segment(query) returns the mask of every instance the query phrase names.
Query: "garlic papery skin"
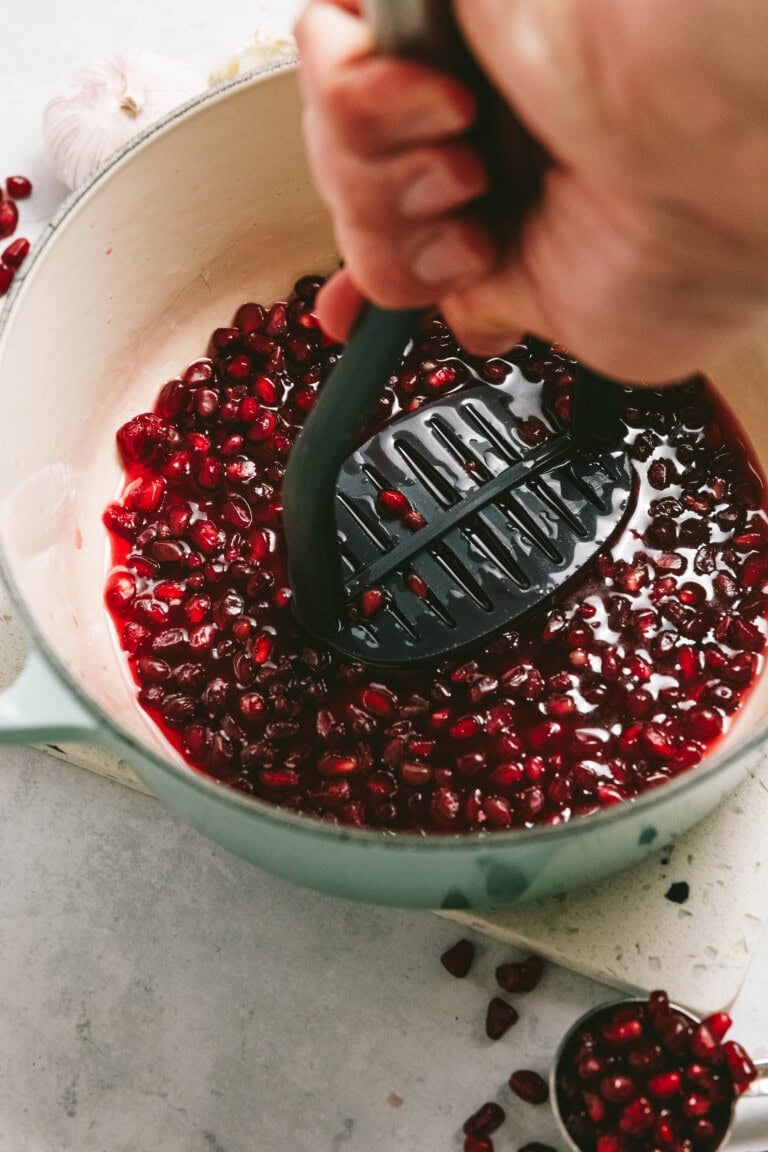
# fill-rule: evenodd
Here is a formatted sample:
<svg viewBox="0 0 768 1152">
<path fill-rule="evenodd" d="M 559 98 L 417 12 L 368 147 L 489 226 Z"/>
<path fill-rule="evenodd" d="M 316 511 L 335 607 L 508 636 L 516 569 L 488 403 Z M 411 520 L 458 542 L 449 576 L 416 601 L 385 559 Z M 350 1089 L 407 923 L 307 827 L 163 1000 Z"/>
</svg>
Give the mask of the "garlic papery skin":
<svg viewBox="0 0 768 1152">
<path fill-rule="evenodd" d="M 207 88 L 206 80 L 186 63 L 143 50 L 114 56 L 81 72 L 67 91 L 49 102 L 43 114 L 43 140 L 48 163 L 55 175 L 70 189 L 77 188 L 100 168 L 110 156 L 136 135 L 170 111 Z"/>
<path fill-rule="evenodd" d="M 210 71 L 210 84 L 225 82 L 252 70 L 274 65 L 296 62 L 297 54 L 295 38 L 287 34 L 273 33 L 258 28 L 249 41 L 242 45 L 235 53 L 219 63 Z"/>
</svg>

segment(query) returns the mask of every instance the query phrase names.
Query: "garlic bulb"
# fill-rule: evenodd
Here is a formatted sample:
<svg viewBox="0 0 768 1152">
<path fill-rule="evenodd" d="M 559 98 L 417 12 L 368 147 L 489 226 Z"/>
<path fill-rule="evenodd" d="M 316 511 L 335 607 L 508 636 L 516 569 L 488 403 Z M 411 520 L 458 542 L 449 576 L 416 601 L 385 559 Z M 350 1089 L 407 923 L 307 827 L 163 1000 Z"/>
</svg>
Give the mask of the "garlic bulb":
<svg viewBox="0 0 768 1152">
<path fill-rule="evenodd" d="M 55 175 L 72 190 L 87 180 L 119 148 L 162 116 L 207 87 L 205 79 L 186 63 L 164 57 L 149 51 L 139 51 L 115 56 L 83 71 L 67 91 L 49 102 L 43 114 L 43 138 L 48 162 Z"/>
<path fill-rule="evenodd" d="M 243 45 L 230 57 L 215 66 L 210 73 L 210 83 L 214 84 L 232 79 L 250 70 L 267 66 L 271 64 L 290 63 L 296 60 L 296 44 L 294 38 L 288 34 L 272 33 L 258 28 L 249 41 Z"/>
</svg>

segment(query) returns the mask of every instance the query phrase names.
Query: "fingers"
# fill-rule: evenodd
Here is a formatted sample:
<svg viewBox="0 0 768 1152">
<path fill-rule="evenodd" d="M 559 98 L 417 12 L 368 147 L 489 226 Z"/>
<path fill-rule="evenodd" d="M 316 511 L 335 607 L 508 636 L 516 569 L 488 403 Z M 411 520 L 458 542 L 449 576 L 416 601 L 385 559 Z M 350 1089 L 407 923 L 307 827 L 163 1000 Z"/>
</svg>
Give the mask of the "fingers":
<svg viewBox="0 0 768 1152">
<path fill-rule="evenodd" d="M 342 270 L 329 279 L 319 293 L 316 306 L 319 319 L 324 332 L 336 341 L 345 342 L 349 337 L 352 329 L 365 303 L 362 293 L 357 289 L 346 271 Z"/>
<path fill-rule="evenodd" d="M 309 159 L 318 190 L 332 212 L 337 239 L 352 281 L 374 302 L 385 307 L 427 307 L 446 287 L 461 288 L 490 271 L 496 261 L 496 247 L 475 206 L 489 188 L 485 167 L 464 137 L 477 115 L 472 94 L 452 78 L 412 62 L 372 57 L 369 31 L 354 5 L 314 0 L 297 27 L 305 100 L 304 128 Z"/>
<path fill-rule="evenodd" d="M 295 25 L 295 35 L 302 60 L 301 81 L 315 88 L 323 76 L 335 74 L 338 69 L 356 60 L 370 55 L 372 48 L 371 34 L 368 24 L 359 16 L 358 5 L 326 0 L 313 0 L 307 6 Z"/>
<path fill-rule="evenodd" d="M 409 308 L 428 307 L 447 289 L 465 287 L 490 272 L 496 261 L 496 246 L 483 221 L 470 211 L 427 222 L 417 227 L 391 232 L 377 232 L 358 227 L 343 220 L 336 220 L 335 229 L 338 243 L 351 276 L 368 298 L 383 308 Z"/>
<path fill-rule="evenodd" d="M 472 149 L 462 143 L 421 146 L 379 158 L 365 157 L 334 149 L 322 120 L 310 109 L 305 116 L 305 137 L 316 186 L 328 206 L 338 211 L 350 224 L 384 232 L 406 227 L 411 222 L 445 215 L 463 208 L 486 193 L 489 184 L 486 169 Z"/>
<path fill-rule="evenodd" d="M 469 91 L 451 77 L 409 61 L 373 57 L 370 31 L 365 21 L 324 1 L 311 5 L 297 27 L 297 39 L 301 60 L 301 76 L 305 101 L 321 115 L 334 145 L 356 154 L 374 156 L 415 143 L 444 140 L 461 135 L 471 126 L 477 113 L 474 99 Z"/>
</svg>

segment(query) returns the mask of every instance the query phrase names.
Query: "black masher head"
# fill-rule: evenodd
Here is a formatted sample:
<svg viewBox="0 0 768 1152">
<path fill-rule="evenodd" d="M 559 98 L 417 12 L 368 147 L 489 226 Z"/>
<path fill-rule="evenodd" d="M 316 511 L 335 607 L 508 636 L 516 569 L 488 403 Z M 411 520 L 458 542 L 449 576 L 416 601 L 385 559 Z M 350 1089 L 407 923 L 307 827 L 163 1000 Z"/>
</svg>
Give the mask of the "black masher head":
<svg viewBox="0 0 768 1152">
<path fill-rule="evenodd" d="M 542 387 L 517 372 L 502 386 L 479 383 L 398 418 L 355 449 L 366 420 L 403 355 L 418 316 L 369 308 L 334 372 L 325 383 L 289 460 L 283 491 L 283 513 L 296 616 L 316 636 L 348 659 L 391 668 L 438 660 L 478 646 L 543 605 L 591 561 L 619 529 L 630 506 L 632 471 L 623 440 L 620 386 L 583 369 L 577 371 L 573 423 L 565 428 L 554 411 L 541 410 Z M 400 493 L 423 526 L 414 528 L 382 511 L 381 491 Z M 533 415 L 540 416 L 551 436 L 533 448 L 519 429 Z M 365 605 L 381 604 L 370 616 Z"/>
</svg>

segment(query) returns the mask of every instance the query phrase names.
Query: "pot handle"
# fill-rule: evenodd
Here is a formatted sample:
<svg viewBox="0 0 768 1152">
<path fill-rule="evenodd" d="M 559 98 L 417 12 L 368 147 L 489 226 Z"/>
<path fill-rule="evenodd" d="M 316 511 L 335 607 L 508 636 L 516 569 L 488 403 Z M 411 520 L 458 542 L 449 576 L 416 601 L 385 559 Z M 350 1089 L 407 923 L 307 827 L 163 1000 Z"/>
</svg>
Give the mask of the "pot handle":
<svg viewBox="0 0 768 1152">
<path fill-rule="evenodd" d="M 28 656 L 24 667 L 15 682 L 0 694 L 0 744 L 44 743 L 51 741 L 81 741 L 96 744 L 102 730 L 97 720 L 83 708 L 47 662 L 33 650 Z"/>
</svg>

